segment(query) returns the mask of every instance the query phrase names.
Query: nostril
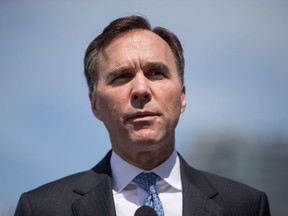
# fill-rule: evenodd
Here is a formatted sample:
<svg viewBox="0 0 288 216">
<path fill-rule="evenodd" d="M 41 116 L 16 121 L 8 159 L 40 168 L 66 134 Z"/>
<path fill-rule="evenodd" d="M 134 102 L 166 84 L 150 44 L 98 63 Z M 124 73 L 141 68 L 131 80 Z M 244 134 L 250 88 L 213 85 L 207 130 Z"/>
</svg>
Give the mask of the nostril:
<svg viewBox="0 0 288 216">
<path fill-rule="evenodd" d="M 147 93 L 145 94 L 133 94 L 133 98 L 132 96 L 133 100 L 149 100 L 150 98 L 149 94 Z"/>
<path fill-rule="evenodd" d="M 136 94 L 134 94 L 133 97 L 134 100 L 137 100 L 138 99 L 138 95 Z"/>
<path fill-rule="evenodd" d="M 147 102 L 148 103 L 151 99 L 151 96 L 149 92 L 145 92 L 144 94 L 144 92 L 140 93 L 141 92 L 135 92 L 132 96 L 131 94 L 131 98 L 132 102 L 131 100 L 133 106 L 138 108 L 143 109 L 143 108 Z"/>
</svg>

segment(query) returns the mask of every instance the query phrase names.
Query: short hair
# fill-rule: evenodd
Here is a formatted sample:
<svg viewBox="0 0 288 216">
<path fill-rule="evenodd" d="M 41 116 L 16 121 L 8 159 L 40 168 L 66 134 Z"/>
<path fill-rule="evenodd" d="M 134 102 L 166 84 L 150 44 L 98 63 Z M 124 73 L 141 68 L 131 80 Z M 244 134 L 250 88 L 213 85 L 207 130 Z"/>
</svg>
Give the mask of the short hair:
<svg viewBox="0 0 288 216">
<path fill-rule="evenodd" d="M 102 33 L 93 40 L 89 45 L 86 51 L 84 59 L 84 71 L 90 93 L 94 91 L 98 81 L 98 73 L 97 69 L 98 59 L 99 53 L 105 49 L 114 39 L 118 38 L 127 33 L 132 31 L 144 29 L 150 31 L 156 34 L 162 38 L 169 46 L 175 58 L 175 62 L 176 64 L 179 77 L 182 84 L 184 83 L 184 63 L 183 49 L 181 44 L 179 40 L 175 34 L 165 28 L 161 27 L 152 28 L 148 20 L 140 16 L 133 15 L 119 18 L 113 21 L 104 29 Z"/>
</svg>

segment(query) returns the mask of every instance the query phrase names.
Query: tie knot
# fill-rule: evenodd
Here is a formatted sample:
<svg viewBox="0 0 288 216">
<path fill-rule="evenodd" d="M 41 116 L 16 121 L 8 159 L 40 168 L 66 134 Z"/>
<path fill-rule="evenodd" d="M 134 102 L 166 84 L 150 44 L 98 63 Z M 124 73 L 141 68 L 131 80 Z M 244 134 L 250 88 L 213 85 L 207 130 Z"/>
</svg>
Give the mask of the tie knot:
<svg viewBox="0 0 288 216">
<path fill-rule="evenodd" d="M 162 180 L 161 179 L 161 178 L 153 172 L 147 173 L 142 172 L 132 180 L 138 185 L 138 186 L 142 188 L 146 191 L 149 192 L 151 186 L 156 187 L 156 181 Z"/>
</svg>

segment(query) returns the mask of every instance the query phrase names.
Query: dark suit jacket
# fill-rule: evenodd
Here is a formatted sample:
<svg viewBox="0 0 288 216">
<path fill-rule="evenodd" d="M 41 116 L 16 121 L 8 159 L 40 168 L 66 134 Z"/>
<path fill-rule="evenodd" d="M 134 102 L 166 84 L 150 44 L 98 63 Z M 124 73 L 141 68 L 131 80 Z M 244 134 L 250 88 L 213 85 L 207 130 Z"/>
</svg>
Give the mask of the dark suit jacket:
<svg viewBox="0 0 288 216">
<path fill-rule="evenodd" d="M 15 216 L 116 216 L 112 190 L 111 169 L 110 164 L 111 150 L 101 162 L 92 169 L 88 171 L 72 175 L 56 181 L 47 184 L 36 189 L 21 195 L 15 214 Z M 218 176 L 194 169 L 188 165 L 179 154 L 180 161 L 183 195 L 183 212 L 178 215 L 190 216 L 270 216 L 269 207 L 266 195 L 264 193 L 244 185 Z"/>
</svg>

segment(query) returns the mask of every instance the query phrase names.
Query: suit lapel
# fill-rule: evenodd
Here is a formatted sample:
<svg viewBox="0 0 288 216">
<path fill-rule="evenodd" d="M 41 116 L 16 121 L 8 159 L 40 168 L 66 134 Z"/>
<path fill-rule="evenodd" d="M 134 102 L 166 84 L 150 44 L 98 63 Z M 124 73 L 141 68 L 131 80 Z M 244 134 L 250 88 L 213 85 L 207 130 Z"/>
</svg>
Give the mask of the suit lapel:
<svg viewBox="0 0 288 216">
<path fill-rule="evenodd" d="M 223 212 L 223 208 L 213 201 L 213 198 L 217 196 L 218 192 L 214 188 L 205 176 L 201 172 L 194 169 L 188 165 L 180 155 L 179 155 L 181 167 L 181 174 L 183 193 L 183 216 L 200 216 L 198 215 L 207 216 L 221 216 Z"/>
<path fill-rule="evenodd" d="M 88 216 L 103 215 L 112 216 L 116 215 L 115 210 L 113 198 L 113 196 L 111 192 L 112 191 L 111 184 L 108 177 L 103 177 L 102 181 L 96 186 L 87 193 L 83 194 L 83 196 L 72 204 L 72 209 L 75 216 Z"/>
<path fill-rule="evenodd" d="M 111 171 L 110 162 L 111 152 L 109 152 L 103 160 L 91 170 L 84 175 L 80 181 L 78 185 L 73 191 L 81 196 L 81 197 L 72 204 L 72 209 L 75 216 L 93 216 L 97 215 L 114 216 L 116 215 L 115 207 L 113 198 L 112 189 Z"/>
<path fill-rule="evenodd" d="M 81 197 L 72 204 L 72 209 L 75 216 L 94 216 L 99 215 L 112 216 L 116 216 L 115 208 L 112 191 L 111 168 L 110 166 L 111 150 L 101 162 L 83 176 L 78 185 L 73 191 Z M 214 188 L 208 180 L 201 172 L 194 169 L 188 165 L 180 155 L 179 156 L 180 160 L 183 195 L 183 216 L 221 216 L 223 212 L 223 208 L 213 201 L 213 198 L 217 196 L 218 192 Z"/>
</svg>

